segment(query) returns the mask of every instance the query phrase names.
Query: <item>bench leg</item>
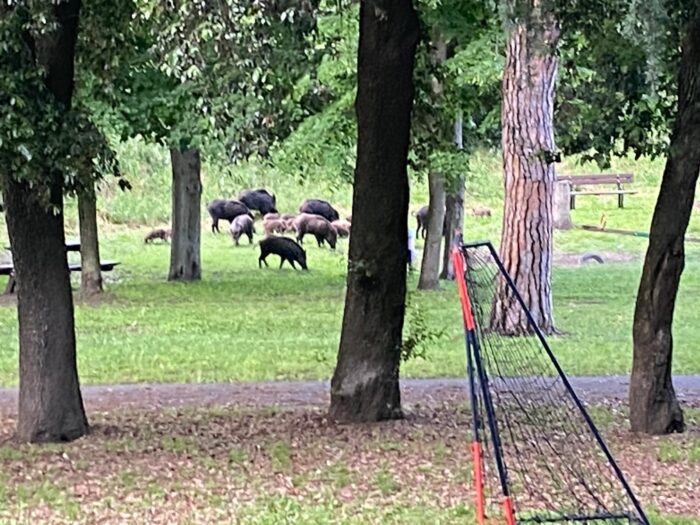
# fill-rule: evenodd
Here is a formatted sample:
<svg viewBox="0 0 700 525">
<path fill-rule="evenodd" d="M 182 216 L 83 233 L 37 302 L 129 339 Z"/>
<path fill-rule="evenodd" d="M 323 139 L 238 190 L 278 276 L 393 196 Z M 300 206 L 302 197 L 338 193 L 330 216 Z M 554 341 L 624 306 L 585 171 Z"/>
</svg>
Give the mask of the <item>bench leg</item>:
<svg viewBox="0 0 700 525">
<path fill-rule="evenodd" d="M 618 206 L 619 208 L 623 208 L 624 206 L 624 194 L 618 194 Z"/>
<path fill-rule="evenodd" d="M 574 210 L 575 208 L 575 195 L 571 195 L 570 198 L 570 210 Z"/>
<path fill-rule="evenodd" d="M 7 295 L 8 294 L 12 294 L 15 292 L 16 286 L 16 282 L 15 278 L 13 274 L 11 274 L 8 281 L 4 291 L 3 293 Z"/>
</svg>

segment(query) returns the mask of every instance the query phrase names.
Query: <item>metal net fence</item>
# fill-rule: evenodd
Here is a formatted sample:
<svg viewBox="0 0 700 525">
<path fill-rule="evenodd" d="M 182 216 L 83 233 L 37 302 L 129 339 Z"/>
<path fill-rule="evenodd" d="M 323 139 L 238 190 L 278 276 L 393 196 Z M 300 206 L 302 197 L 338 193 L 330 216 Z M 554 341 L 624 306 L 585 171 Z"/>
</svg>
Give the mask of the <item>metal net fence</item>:
<svg viewBox="0 0 700 525">
<path fill-rule="evenodd" d="M 491 244 L 482 243 L 463 246 L 455 255 L 455 266 L 463 297 L 475 443 L 479 443 L 482 467 L 483 503 L 488 514 L 506 503 L 505 513 L 512 505 L 512 523 L 649 524 L 647 519 L 584 406 L 576 395 L 543 336 L 539 332 Z M 531 326 L 520 336 L 505 335 L 499 331 L 504 313 L 518 319 L 527 318 Z M 493 312 L 497 309 L 501 323 L 493 322 Z"/>
</svg>

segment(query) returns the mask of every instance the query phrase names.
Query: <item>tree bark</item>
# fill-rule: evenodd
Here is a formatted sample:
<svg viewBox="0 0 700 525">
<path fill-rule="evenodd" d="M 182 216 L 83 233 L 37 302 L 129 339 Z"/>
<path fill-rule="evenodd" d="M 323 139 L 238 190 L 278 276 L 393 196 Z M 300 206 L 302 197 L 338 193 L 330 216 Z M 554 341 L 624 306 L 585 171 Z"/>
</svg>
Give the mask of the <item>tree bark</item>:
<svg viewBox="0 0 700 525">
<path fill-rule="evenodd" d="M 19 403 L 17 436 L 21 441 L 40 442 L 69 441 L 88 433 L 88 425 L 83 406 L 77 371 L 72 294 L 68 269 L 63 224 L 63 202 L 61 185 L 58 181 L 52 189 L 51 204 L 59 211 L 55 215 L 33 199 L 33 192 L 26 184 L 10 181 L 4 193 L 7 222 L 17 283 L 20 359 Z"/>
<path fill-rule="evenodd" d="M 461 236 L 464 223 L 464 196 L 465 186 L 463 177 L 459 177 L 453 184 L 453 187 L 446 197 L 446 206 L 444 240 L 443 263 L 439 279 L 454 280 L 455 276 L 451 253 L 455 245 L 458 243 Z M 457 115 L 454 126 L 454 143 L 458 150 L 463 150 L 463 116 L 461 110 Z"/>
<path fill-rule="evenodd" d="M 444 236 L 443 264 L 439 279 L 454 280 L 455 277 L 451 254 L 453 248 L 458 243 L 463 228 L 464 220 L 464 178 L 460 177 L 456 182 L 456 188 L 453 193 L 449 193 L 446 197 L 445 227 Z"/>
<path fill-rule="evenodd" d="M 358 147 L 353 200 L 353 234 L 350 241 L 346 300 L 338 359 L 331 385 L 330 416 L 341 421 L 373 421 L 402 417 L 399 387 L 399 369 L 405 306 L 408 229 L 407 224 L 409 195 L 407 159 L 414 89 L 413 72 L 415 53 L 419 35 L 418 19 L 411 0 L 365 0 L 360 7 L 360 40 L 358 54 L 358 90 L 356 102 L 358 125 Z"/>
<path fill-rule="evenodd" d="M 672 382 L 672 354 L 673 348 L 672 325 L 676 298 L 684 263 L 684 238 L 691 214 L 700 167 L 700 52 L 700 8 L 692 20 L 683 44 L 678 81 L 678 110 L 660 190 L 652 221 L 647 251 L 637 297 L 633 329 L 634 353 L 630 390 L 630 422 L 633 431 L 654 434 L 661 434 L 684 430 L 684 419 Z"/>
<path fill-rule="evenodd" d="M 542 7 L 542 0 L 534 0 L 528 16 L 516 21 L 508 41 L 502 88 L 502 142 L 505 183 L 505 204 L 500 253 L 507 270 L 513 278 L 537 325 L 546 335 L 554 332 L 551 287 L 553 240 L 553 194 L 555 178 L 554 163 L 556 157 L 553 120 L 554 94 L 557 69 L 556 46 L 559 34 L 558 25 L 552 14 Z M 498 332 L 511 335 L 530 333 L 526 317 L 503 280 L 501 280 L 491 318 L 491 327 Z"/>
<path fill-rule="evenodd" d="M 440 249 L 445 217 L 445 182 L 441 173 L 431 172 L 429 176 L 429 207 L 427 235 L 424 247 L 418 289 L 425 290 L 439 290 Z"/>
<path fill-rule="evenodd" d="M 102 293 L 102 278 L 100 264 L 96 203 L 96 194 L 94 186 L 78 196 L 81 262 L 81 293 L 89 296 Z"/>
<path fill-rule="evenodd" d="M 88 433 L 88 425 L 82 402 L 77 370 L 72 293 L 66 255 L 63 222 L 63 173 L 52 171 L 45 174 L 48 186 L 50 207 L 40 201 L 35 188 L 10 179 L 3 190 L 8 232 L 12 249 L 17 285 L 19 336 L 19 402 L 17 436 L 19 440 L 34 442 L 68 441 Z M 77 37 L 80 0 L 70 0 L 53 6 L 57 25 L 53 31 L 36 36 L 27 33 L 27 39 L 35 53 L 34 59 L 46 70 L 45 82 L 47 89 L 54 97 L 61 111 L 70 109 L 73 90 L 75 45 Z"/>
<path fill-rule="evenodd" d="M 182 151 L 178 149 L 171 149 L 172 178 L 172 234 L 170 267 L 168 280 L 185 281 L 201 280 L 200 240 L 201 236 L 201 197 L 202 189 L 200 173 L 201 166 L 199 149 L 189 149 Z"/>
</svg>

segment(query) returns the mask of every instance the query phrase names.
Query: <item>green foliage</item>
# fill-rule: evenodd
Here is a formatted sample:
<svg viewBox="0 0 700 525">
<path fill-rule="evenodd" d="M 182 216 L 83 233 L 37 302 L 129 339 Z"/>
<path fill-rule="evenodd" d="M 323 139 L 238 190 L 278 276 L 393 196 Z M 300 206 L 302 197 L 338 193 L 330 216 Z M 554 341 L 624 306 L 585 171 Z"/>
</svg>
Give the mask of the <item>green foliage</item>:
<svg viewBox="0 0 700 525">
<path fill-rule="evenodd" d="M 631 152 L 637 155 L 658 155 L 664 153 L 668 144 L 668 135 L 675 108 L 675 69 L 672 61 L 667 63 L 665 70 L 654 75 L 649 74 L 649 55 L 636 39 L 631 37 L 623 22 L 629 19 L 628 2 L 609 2 L 607 19 L 595 23 L 577 24 L 578 18 L 591 13 L 568 13 L 571 19 L 562 32 L 560 74 L 556 112 L 558 145 L 566 154 L 583 153 L 583 160 L 594 160 L 602 167 L 609 166 L 611 155 L 623 156 Z M 650 82 L 652 76 L 658 80 Z"/>
<path fill-rule="evenodd" d="M 443 328 L 437 328 L 431 327 L 427 318 L 422 304 L 416 301 L 415 296 L 418 292 L 412 290 L 407 293 L 406 300 L 406 312 L 405 329 L 406 335 L 402 341 L 401 354 L 401 360 L 405 362 L 415 358 L 419 358 L 424 360 L 428 358 L 426 352 L 429 345 L 436 343 L 446 336 L 446 330 Z"/>
<path fill-rule="evenodd" d="M 64 94 L 60 101 L 48 90 L 46 64 L 51 47 L 46 45 L 62 31 L 52 5 L 19 0 L 6 3 L 0 10 L 0 130 L 0 162 L 3 166 L 0 184 L 6 183 L 9 177 L 16 181 L 26 183 L 33 188 L 37 201 L 48 206 L 51 187 L 57 184 L 67 192 L 79 192 L 92 185 L 94 179 L 109 173 L 118 175 L 116 160 L 104 137 L 93 123 L 84 106 L 79 103 L 70 104 L 70 94 Z M 69 75 L 69 71 L 54 71 L 52 75 Z"/>
<path fill-rule="evenodd" d="M 174 147 L 202 147 L 204 139 L 220 138 L 227 140 L 229 156 L 236 161 L 254 154 L 265 156 L 273 140 L 287 135 L 304 114 L 298 111 L 296 101 L 291 98 L 299 80 L 313 65 L 310 36 L 315 27 L 314 2 L 285 4 L 231 0 L 218 0 L 211 8 L 201 2 L 179 2 L 174 10 L 160 3 L 147 6 L 142 12 L 143 33 L 152 40 L 145 57 L 140 56 L 136 59 L 146 66 L 141 73 L 146 78 L 134 87 L 129 81 L 126 89 L 142 88 L 135 92 L 148 111 L 135 110 L 135 116 L 145 114 L 149 119 L 149 126 L 136 125 L 136 132 L 144 134 L 155 133 L 157 138 Z M 152 88 L 160 90 L 162 94 L 153 105 Z"/>
<path fill-rule="evenodd" d="M 309 77 L 301 80 L 310 88 L 300 100 L 305 102 L 310 114 L 286 140 L 274 147 L 271 152 L 271 164 L 278 170 L 302 181 L 311 180 L 326 181 L 334 184 L 338 181 L 351 181 L 354 174 L 357 133 L 354 106 L 356 89 L 357 45 L 359 26 L 359 6 L 353 6 L 344 13 L 331 13 L 319 18 L 315 42 L 320 54 L 318 66 L 314 73 L 315 78 Z"/>
</svg>

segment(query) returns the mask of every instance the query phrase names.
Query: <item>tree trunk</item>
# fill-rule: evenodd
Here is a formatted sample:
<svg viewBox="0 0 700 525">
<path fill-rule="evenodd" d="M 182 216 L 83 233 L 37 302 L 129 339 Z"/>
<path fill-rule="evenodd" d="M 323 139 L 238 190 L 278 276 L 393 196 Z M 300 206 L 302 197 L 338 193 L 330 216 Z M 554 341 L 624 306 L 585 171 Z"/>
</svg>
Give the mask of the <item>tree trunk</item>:
<svg viewBox="0 0 700 525">
<path fill-rule="evenodd" d="M 684 238 L 691 214 L 700 165 L 700 18 L 699 9 L 690 25 L 684 42 L 679 72 L 679 85 L 678 110 L 660 190 L 650 229 L 649 242 L 637 297 L 633 329 L 634 355 L 630 389 L 630 422 L 633 431 L 654 434 L 661 434 L 684 430 L 683 416 L 672 382 L 672 352 L 673 348 L 672 325 L 675 302 L 684 265 Z"/>
<path fill-rule="evenodd" d="M 413 81 L 414 56 L 419 36 L 418 19 L 410 0 L 381 1 L 367 0 L 360 4 L 360 40 L 358 54 L 358 89 L 356 103 L 358 126 L 358 147 L 353 200 L 353 234 L 350 241 L 346 299 L 338 359 L 331 385 L 330 415 L 340 421 L 372 421 L 400 417 L 399 368 L 405 305 L 407 255 L 407 222 L 409 195 L 407 160 L 414 88 Z"/>
<path fill-rule="evenodd" d="M 20 440 L 34 442 L 67 441 L 84 435 L 89 429 L 84 411 L 77 373 L 72 295 L 65 246 L 62 190 L 59 182 L 52 189 L 51 204 L 60 212 L 53 214 L 32 198 L 33 192 L 27 185 L 10 181 L 4 193 L 8 231 L 11 243 L 17 283 L 20 358 L 19 411 L 17 435 Z"/>
<path fill-rule="evenodd" d="M 571 187 L 569 183 L 565 181 L 560 181 L 555 183 L 554 206 L 554 228 L 560 230 L 568 230 L 574 227 L 571 218 L 570 204 L 571 192 Z"/>
<path fill-rule="evenodd" d="M 170 267 L 168 280 L 192 281 L 201 279 L 200 241 L 201 233 L 201 195 L 202 189 L 200 173 L 200 154 L 198 149 L 189 149 L 182 151 L 178 149 L 171 149 L 172 176 L 172 234 Z"/>
<path fill-rule="evenodd" d="M 49 206 L 40 201 L 36 187 L 9 179 L 3 191 L 8 232 L 12 249 L 17 285 L 19 336 L 19 402 L 17 436 L 21 441 L 42 442 L 71 440 L 88 433 L 88 425 L 83 406 L 77 372 L 72 293 L 66 255 L 63 222 L 63 173 L 50 171 L 41 178 L 47 183 Z M 59 112 L 70 108 L 73 90 L 75 43 L 77 38 L 80 0 L 68 0 L 53 7 L 56 19 L 56 29 L 38 36 L 27 33 L 26 38 L 35 53 L 35 60 L 46 70 L 45 82 L 48 92 L 54 96 Z"/>
<path fill-rule="evenodd" d="M 450 280 L 454 280 L 455 277 L 451 254 L 454 247 L 459 241 L 461 236 L 464 222 L 464 193 L 465 189 L 463 177 L 459 177 L 453 184 L 453 187 L 446 197 L 446 206 L 443 260 L 442 270 L 440 274 L 440 279 Z M 455 120 L 454 129 L 454 143 L 458 150 L 463 150 L 463 116 L 460 110 Z"/>
<path fill-rule="evenodd" d="M 429 207 L 427 235 L 424 247 L 418 289 L 425 290 L 439 290 L 440 248 L 445 218 L 445 182 L 441 174 L 432 171 L 429 175 L 429 194 L 430 198 Z"/>
<path fill-rule="evenodd" d="M 528 16 L 516 21 L 509 38 L 502 88 L 502 142 L 505 182 L 505 205 L 500 253 L 506 268 L 516 283 L 538 326 L 546 335 L 554 332 L 551 287 L 553 240 L 553 194 L 555 178 L 554 165 L 556 155 L 554 140 L 553 113 L 555 84 L 557 69 L 556 46 L 560 29 L 551 13 L 544 12 L 540 0 L 536 0 Z M 529 329 L 526 317 L 502 279 L 491 317 L 491 328 L 501 333 L 513 335 L 528 333 Z"/>
<path fill-rule="evenodd" d="M 439 279 L 454 280 L 455 277 L 451 254 L 453 248 L 459 241 L 462 232 L 464 221 L 464 178 L 460 177 L 456 182 L 456 188 L 454 193 L 449 193 L 446 197 L 446 205 L 443 258 L 442 270 Z"/>
<path fill-rule="evenodd" d="M 81 262 L 81 293 L 88 295 L 103 293 L 100 263 L 96 203 L 96 194 L 94 186 L 78 196 Z"/>
</svg>

